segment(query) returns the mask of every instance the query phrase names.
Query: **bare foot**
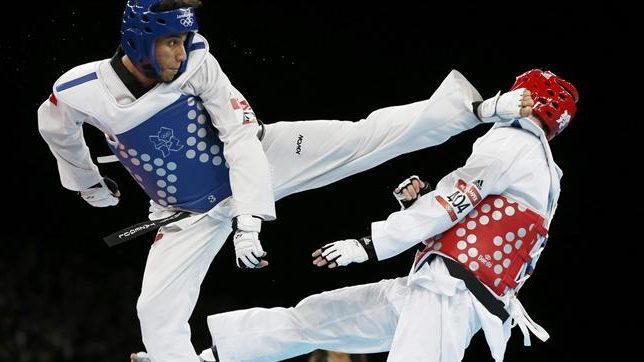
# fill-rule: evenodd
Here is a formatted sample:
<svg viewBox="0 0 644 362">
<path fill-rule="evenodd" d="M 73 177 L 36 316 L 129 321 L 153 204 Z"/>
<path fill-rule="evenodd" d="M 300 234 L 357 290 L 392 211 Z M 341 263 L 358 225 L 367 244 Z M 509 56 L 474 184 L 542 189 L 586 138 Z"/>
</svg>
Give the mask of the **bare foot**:
<svg viewBox="0 0 644 362">
<path fill-rule="evenodd" d="M 146 353 L 144 352 L 140 352 L 136 353 L 131 353 L 130 356 L 130 362 L 150 362 L 150 360 Z"/>
<path fill-rule="evenodd" d="M 527 117 L 531 115 L 532 111 L 532 106 L 534 105 L 534 101 L 531 97 L 531 93 L 529 90 L 525 90 L 522 97 L 520 109 L 520 116 L 523 117 Z"/>
<path fill-rule="evenodd" d="M 477 113 L 481 121 L 485 123 L 510 121 L 515 119 L 529 116 L 532 111 L 532 107 L 534 103 L 531 97 L 531 93 L 524 88 L 519 88 L 502 94 L 498 93 L 495 96 L 484 101 L 478 106 Z"/>
</svg>

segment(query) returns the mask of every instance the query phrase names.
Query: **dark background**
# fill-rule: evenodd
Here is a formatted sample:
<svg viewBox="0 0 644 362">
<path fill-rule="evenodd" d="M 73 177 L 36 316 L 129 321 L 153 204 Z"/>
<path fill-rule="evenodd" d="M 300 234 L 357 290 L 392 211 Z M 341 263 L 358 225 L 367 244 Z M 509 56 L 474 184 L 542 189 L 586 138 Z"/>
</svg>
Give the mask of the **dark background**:
<svg viewBox="0 0 644 362">
<path fill-rule="evenodd" d="M 620 224 L 636 231 L 640 198 L 635 170 L 641 162 L 634 151 L 637 140 L 638 104 L 636 59 L 629 51 L 639 44 L 631 39 L 636 27 L 635 16 L 609 5 L 579 6 L 558 2 L 541 9 L 535 4 L 504 6 L 450 2 L 437 5 L 425 0 L 380 4 L 328 1 L 312 3 L 294 1 L 208 2 L 198 11 L 201 33 L 209 39 L 211 50 L 235 86 L 247 97 L 259 118 L 268 123 L 284 120 L 319 119 L 358 120 L 377 108 L 420 100 L 428 97 L 452 68 L 461 71 L 486 98 L 510 87 L 516 75 L 536 67 L 550 70 L 574 83 L 580 92 L 579 112 L 569 128 L 551 143 L 554 158 L 564 171 L 559 209 L 551 227 L 550 242 L 533 277 L 521 291 L 521 300 L 529 314 L 550 333 L 551 339 L 544 343 L 533 337 L 533 347 L 523 347 L 521 332 L 515 328 L 505 358 L 510 361 L 577 360 L 617 354 L 631 355 L 634 347 L 621 338 L 627 325 L 642 317 L 626 307 L 634 292 L 620 284 L 631 277 L 627 268 L 640 258 L 636 248 L 642 236 L 621 234 Z M 94 2 L 73 0 L 20 9 L 18 31 L 11 29 L 0 40 L 3 73 L 9 77 L 3 97 L 5 114 L 3 187 L 5 216 L 0 263 L 0 361 L 126 361 L 130 352 L 143 350 L 135 308 L 151 236 L 110 249 L 101 237 L 147 217 L 147 198 L 119 164 L 101 165 L 101 172 L 118 181 L 124 197 L 116 208 L 96 209 L 60 186 L 55 162 L 38 133 L 36 111 L 58 77 L 75 65 L 110 57 L 116 48 L 124 1 Z M 212 264 L 191 322 L 194 346 L 200 351 L 211 343 L 204 317 L 213 313 L 254 306 L 291 306 L 309 294 L 335 288 L 407 275 L 414 250 L 378 264 L 353 266 L 339 270 L 316 269 L 310 263 L 309 252 L 329 241 L 363 235 L 370 222 L 384 218 L 398 207 L 390 192 L 407 175 L 418 174 L 434 183 L 466 160 L 473 141 L 488 129 L 482 126 L 451 139 L 445 144 L 399 157 L 383 165 L 330 186 L 287 197 L 277 204 L 278 221 L 266 223 L 260 237 L 272 265 L 260 271 L 242 271 L 235 268 L 232 243 L 227 243 Z M 485 340 L 479 332 L 466 352 L 465 361 L 492 361 Z M 95 157 L 110 153 L 97 131 L 87 128 L 86 137 Z M 370 355 L 371 361 L 384 361 L 386 354 Z"/>
</svg>

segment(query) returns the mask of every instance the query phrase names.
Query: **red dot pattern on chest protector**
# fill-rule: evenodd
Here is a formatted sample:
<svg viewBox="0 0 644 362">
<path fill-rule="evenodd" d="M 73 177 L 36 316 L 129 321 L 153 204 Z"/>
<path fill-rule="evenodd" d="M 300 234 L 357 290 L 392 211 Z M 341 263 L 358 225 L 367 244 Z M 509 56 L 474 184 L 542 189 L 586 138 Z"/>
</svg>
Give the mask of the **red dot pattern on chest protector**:
<svg viewBox="0 0 644 362">
<path fill-rule="evenodd" d="M 468 215 L 446 232 L 431 239 L 424 250 L 417 256 L 417 264 L 426 254 L 437 253 L 448 256 L 457 261 L 474 274 L 486 285 L 498 295 L 504 295 L 507 286 L 512 289 L 518 285 L 515 280 L 522 266 L 532 260 L 529 254 L 538 239 L 539 234 L 546 236 L 547 231 L 543 226 L 545 218 L 513 200 L 501 195 L 491 195 L 482 200 Z"/>
</svg>

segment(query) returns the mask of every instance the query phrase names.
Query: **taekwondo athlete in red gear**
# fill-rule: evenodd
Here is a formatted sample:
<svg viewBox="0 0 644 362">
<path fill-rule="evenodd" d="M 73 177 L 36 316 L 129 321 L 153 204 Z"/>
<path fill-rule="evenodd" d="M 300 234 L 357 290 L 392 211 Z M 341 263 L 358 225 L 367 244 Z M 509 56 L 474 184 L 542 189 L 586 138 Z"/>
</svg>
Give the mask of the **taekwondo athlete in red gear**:
<svg viewBox="0 0 644 362">
<path fill-rule="evenodd" d="M 148 255 L 137 309 L 144 344 L 153 362 L 198 360 L 190 339 L 189 319 L 197 300 L 201 283 L 212 261 L 233 229 L 237 266 L 257 269 L 268 264 L 259 237 L 262 221 L 276 218 L 274 201 L 291 194 L 323 186 L 380 164 L 398 155 L 442 143 L 450 137 L 485 122 L 508 121 L 518 110 L 523 91 L 519 89 L 488 100 L 498 112 L 476 116 L 470 105 L 483 99 L 458 71 L 450 72 L 431 98 L 411 104 L 378 109 L 359 122 L 329 120 L 323 121 L 278 122 L 262 127 L 245 97 L 232 84 L 210 52 L 207 40 L 199 34 L 195 9 L 202 4 L 196 0 L 129 0 L 123 15 L 120 46 L 114 57 L 77 66 L 64 74 L 55 82 L 51 96 L 38 108 L 39 130 L 57 161 L 61 183 L 65 188 L 79 192 L 85 201 L 96 207 L 115 206 L 121 196 L 115 183 L 102 175 L 92 158 L 83 136 L 83 124 L 89 124 L 102 131 L 117 158 L 151 199 L 150 219 L 163 219 L 185 210 L 192 216 L 161 227 Z"/>
<path fill-rule="evenodd" d="M 557 206 L 562 172 L 553 160 L 548 142 L 565 128 L 576 113 L 577 91 L 570 83 L 550 72 L 534 69 L 518 77 L 512 89 L 524 88 L 531 92 L 532 115 L 497 124 L 474 143 L 472 153 L 465 164 L 440 180 L 435 190 L 418 197 L 422 183 L 413 177 L 405 181 L 397 191 L 418 198 L 413 205 L 371 225 L 371 235 L 358 239 L 341 240 L 326 245 L 314 253 L 314 265 L 331 267 L 369 260 L 383 260 L 394 256 L 424 241 L 425 248 L 417 253 L 412 269 L 407 277 L 339 289 L 309 296 L 292 308 L 255 308 L 212 315 L 207 319 L 216 350 L 223 361 L 278 361 L 320 348 L 353 353 L 373 353 L 389 351 L 388 361 L 460 361 L 473 335 L 482 328 L 494 360 L 502 362 L 512 326 L 518 325 L 524 335 L 524 344 L 530 345 L 530 331 L 543 341 L 548 338 L 548 333 L 530 318 L 517 298 L 517 293 L 531 274 L 546 243 L 547 231 Z"/>
</svg>

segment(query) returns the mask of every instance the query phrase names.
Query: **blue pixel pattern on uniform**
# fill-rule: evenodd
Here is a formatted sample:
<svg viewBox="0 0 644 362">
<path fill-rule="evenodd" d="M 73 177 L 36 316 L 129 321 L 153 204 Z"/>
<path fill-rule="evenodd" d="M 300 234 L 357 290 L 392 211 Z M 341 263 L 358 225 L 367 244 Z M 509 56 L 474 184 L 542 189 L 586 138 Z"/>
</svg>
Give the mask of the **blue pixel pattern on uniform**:
<svg viewBox="0 0 644 362">
<path fill-rule="evenodd" d="M 229 170 L 223 156 L 223 146 L 212 123 L 199 98 L 191 96 L 182 96 L 178 100 L 138 126 L 124 133 L 117 135 L 118 145 L 110 144 L 112 151 L 153 201 L 163 206 L 200 213 L 207 211 L 232 194 L 229 181 Z"/>
</svg>

